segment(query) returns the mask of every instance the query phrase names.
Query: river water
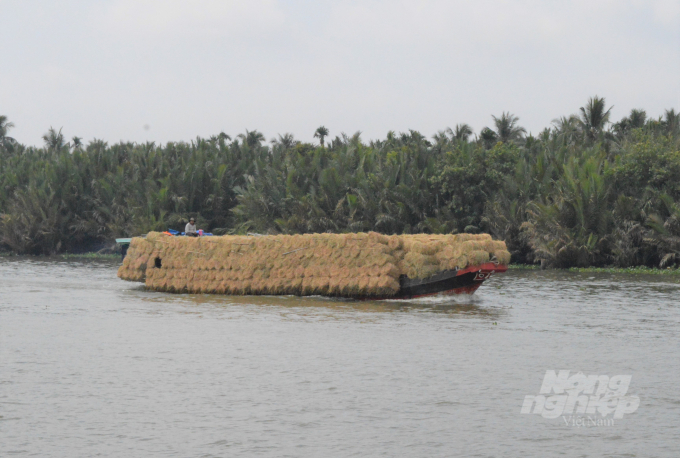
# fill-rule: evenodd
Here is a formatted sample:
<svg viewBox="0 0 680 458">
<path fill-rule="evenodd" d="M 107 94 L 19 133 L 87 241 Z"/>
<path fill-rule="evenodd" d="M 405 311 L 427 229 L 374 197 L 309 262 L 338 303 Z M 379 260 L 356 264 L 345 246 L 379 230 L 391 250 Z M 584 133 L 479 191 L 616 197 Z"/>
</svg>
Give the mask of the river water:
<svg viewBox="0 0 680 458">
<path fill-rule="evenodd" d="M 672 457 L 680 451 L 680 396 L 677 379 L 680 372 L 680 277 L 514 270 L 490 279 L 471 297 L 409 301 L 353 302 L 318 298 L 175 295 L 145 291 L 142 285 L 117 280 L 115 261 L 0 258 L 0 456 L 83 457 L 89 456 L 190 457 L 235 456 L 296 457 L 593 456 Z M 628 394 L 639 397 L 639 408 L 619 419 L 593 422 L 520 413 L 526 395 L 538 395 L 547 370 L 603 376 L 631 375 Z"/>
</svg>

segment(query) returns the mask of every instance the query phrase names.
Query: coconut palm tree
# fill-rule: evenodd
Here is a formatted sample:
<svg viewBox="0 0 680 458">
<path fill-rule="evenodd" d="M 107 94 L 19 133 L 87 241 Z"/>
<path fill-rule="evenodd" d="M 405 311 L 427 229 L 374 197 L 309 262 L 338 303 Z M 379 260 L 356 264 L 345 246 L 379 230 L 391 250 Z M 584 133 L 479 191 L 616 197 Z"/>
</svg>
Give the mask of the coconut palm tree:
<svg viewBox="0 0 680 458">
<path fill-rule="evenodd" d="M 492 115 L 496 129 L 495 132 L 499 141 L 506 143 L 508 142 L 521 140 L 526 133 L 526 129 L 518 125 L 519 118 L 516 116 L 508 112 L 503 112 L 501 116 L 498 118 Z"/>
<path fill-rule="evenodd" d="M 480 133 L 479 138 L 484 146 L 488 149 L 498 142 L 498 134 L 488 127 L 484 127 Z"/>
<path fill-rule="evenodd" d="M 0 146 L 9 149 L 13 143 L 15 143 L 14 138 L 8 136 L 7 133 L 14 127 L 13 123 L 8 121 L 6 116 L 0 114 Z"/>
<path fill-rule="evenodd" d="M 665 111 L 664 118 L 662 122 L 667 134 L 675 136 L 680 132 L 680 113 L 676 113 L 674 109 L 670 109 Z"/>
<path fill-rule="evenodd" d="M 260 146 L 263 141 L 265 141 L 265 136 L 260 132 L 256 130 L 252 131 L 246 130 L 246 134 L 240 134 L 237 136 L 251 148 L 258 146 Z"/>
<path fill-rule="evenodd" d="M 286 133 L 283 135 L 278 134 L 278 139 L 272 139 L 271 142 L 272 144 L 281 146 L 285 150 L 292 148 L 301 142 L 295 139 L 292 133 Z"/>
<path fill-rule="evenodd" d="M 0 115 L 0 139 L 4 139 L 7 138 L 7 134 L 10 129 L 14 127 L 14 124 L 11 122 L 9 122 L 7 116 L 3 115 Z"/>
<path fill-rule="evenodd" d="M 590 140 L 595 140 L 604 130 L 606 126 L 610 121 L 610 113 L 613 107 L 613 106 L 606 109 L 606 102 L 605 98 L 601 98 L 597 96 L 590 97 L 585 107 L 580 107 L 581 115 L 580 120 L 581 128 L 585 136 Z"/>
<path fill-rule="evenodd" d="M 445 131 L 439 131 L 434 135 L 433 136 L 434 144 L 440 152 L 442 150 L 449 141 L 449 137 L 447 135 Z M 450 131 L 450 127 L 448 130 Z"/>
<path fill-rule="evenodd" d="M 83 144 L 82 143 L 82 139 L 81 137 L 73 136 L 72 139 L 71 145 L 74 150 L 78 150 L 82 149 Z"/>
<path fill-rule="evenodd" d="M 66 144 L 64 136 L 61 127 L 58 132 L 53 128 L 51 126 L 47 133 L 42 136 L 45 143 L 46 148 L 53 151 L 58 151 L 62 149 Z"/>
<path fill-rule="evenodd" d="M 659 196 L 664 215 L 654 214 L 649 217 L 647 223 L 651 230 L 650 238 L 654 243 L 659 253 L 660 262 L 658 267 L 666 267 L 680 263 L 680 204 L 676 203 L 669 195 L 663 194 Z"/>
<path fill-rule="evenodd" d="M 464 123 L 458 123 L 454 129 L 448 128 L 447 131 L 452 140 L 455 140 L 467 142 L 469 138 L 473 133 L 472 128 L 468 124 Z"/>
<path fill-rule="evenodd" d="M 314 138 L 319 138 L 320 143 L 321 147 L 324 147 L 324 141 L 325 137 L 329 135 L 329 130 L 324 126 L 319 126 L 321 127 L 317 128 L 314 134 Z"/>
<path fill-rule="evenodd" d="M 580 130 L 579 129 L 579 118 L 575 115 L 570 115 L 569 117 L 563 116 L 552 121 L 554 132 L 558 139 L 562 140 L 563 144 L 572 144 L 577 141 Z"/>
<path fill-rule="evenodd" d="M 647 121 L 647 115 L 645 110 L 639 109 L 632 109 L 629 116 L 623 118 L 618 122 L 613 124 L 612 129 L 620 140 L 623 138 L 634 129 L 638 129 L 644 127 Z"/>
<path fill-rule="evenodd" d="M 629 119 L 630 127 L 634 129 L 644 127 L 647 117 L 646 111 L 642 109 L 632 109 L 628 118 Z"/>
</svg>

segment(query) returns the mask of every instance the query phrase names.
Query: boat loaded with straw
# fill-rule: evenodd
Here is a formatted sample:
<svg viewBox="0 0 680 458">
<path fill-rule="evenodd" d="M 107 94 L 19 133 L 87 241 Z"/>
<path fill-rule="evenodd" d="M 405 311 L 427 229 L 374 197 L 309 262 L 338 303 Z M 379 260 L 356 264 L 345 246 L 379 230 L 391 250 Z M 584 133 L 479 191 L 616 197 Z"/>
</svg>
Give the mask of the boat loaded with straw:
<svg viewBox="0 0 680 458">
<path fill-rule="evenodd" d="M 125 280 L 143 282 L 150 290 L 179 293 L 204 293 L 242 295 L 253 294 L 278 295 L 317 295 L 356 298 L 411 298 L 442 293 L 449 294 L 472 293 L 494 273 L 506 271 L 510 256 L 503 241 L 495 241 L 487 234 L 432 235 L 428 234 L 387 236 L 376 233 L 285 235 L 257 236 L 179 237 L 153 232 L 144 237 L 133 237 L 117 276 Z"/>
</svg>

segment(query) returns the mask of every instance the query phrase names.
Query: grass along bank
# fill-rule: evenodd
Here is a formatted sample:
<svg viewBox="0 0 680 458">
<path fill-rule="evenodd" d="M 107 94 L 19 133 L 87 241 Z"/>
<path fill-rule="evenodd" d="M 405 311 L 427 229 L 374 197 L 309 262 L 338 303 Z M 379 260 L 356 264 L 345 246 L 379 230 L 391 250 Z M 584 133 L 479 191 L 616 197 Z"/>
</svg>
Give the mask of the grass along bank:
<svg viewBox="0 0 680 458">
<path fill-rule="evenodd" d="M 576 267 L 561 269 L 550 268 L 545 270 L 560 270 L 572 272 L 590 273 L 633 274 L 669 275 L 675 275 L 680 276 L 680 268 L 654 268 L 643 266 L 639 266 L 635 267 L 628 267 L 624 268 L 620 267 Z M 539 265 L 525 264 L 511 264 L 507 267 L 512 270 L 542 270 Z"/>
</svg>

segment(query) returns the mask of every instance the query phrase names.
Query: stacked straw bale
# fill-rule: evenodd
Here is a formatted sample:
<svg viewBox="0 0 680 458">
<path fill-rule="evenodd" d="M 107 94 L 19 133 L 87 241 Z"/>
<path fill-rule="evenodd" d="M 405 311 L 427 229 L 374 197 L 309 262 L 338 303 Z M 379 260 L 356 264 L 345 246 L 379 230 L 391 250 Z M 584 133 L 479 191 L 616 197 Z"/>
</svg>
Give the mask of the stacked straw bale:
<svg viewBox="0 0 680 458">
<path fill-rule="evenodd" d="M 153 232 L 145 238 L 133 238 L 118 276 L 124 280 L 144 282 L 148 288 L 156 291 L 225 294 L 318 295 L 352 297 L 361 296 L 390 297 L 399 291 L 399 278 L 404 275 L 412 279 L 423 279 L 442 271 L 460 269 L 492 261 L 505 266 L 510 262 L 510 255 L 503 241 L 493 241 L 489 234 L 432 235 L 428 234 L 387 236 L 375 233 L 285 235 L 267 236 L 175 237 Z"/>
</svg>

